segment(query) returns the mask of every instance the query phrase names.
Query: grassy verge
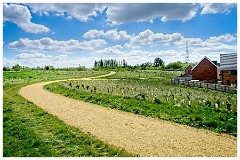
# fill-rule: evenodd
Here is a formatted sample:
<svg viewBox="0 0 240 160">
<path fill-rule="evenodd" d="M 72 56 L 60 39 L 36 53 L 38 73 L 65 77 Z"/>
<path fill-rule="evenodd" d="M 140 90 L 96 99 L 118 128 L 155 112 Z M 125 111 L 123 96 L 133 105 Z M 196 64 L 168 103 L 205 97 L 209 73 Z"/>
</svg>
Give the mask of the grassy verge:
<svg viewBox="0 0 240 160">
<path fill-rule="evenodd" d="M 3 72 L 3 83 L 6 84 L 20 84 L 28 82 L 29 83 L 43 81 L 57 80 L 61 79 L 76 78 L 87 77 L 87 76 L 91 77 L 95 76 L 102 75 L 109 73 L 110 72 L 104 71 L 97 71 L 90 70 L 86 71 L 28 71 L 10 72 Z"/>
<path fill-rule="evenodd" d="M 170 71 L 152 70 L 135 70 L 131 71 L 117 72 L 116 74 L 106 77 L 108 79 L 137 79 L 141 78 L 157 79 L 161 79 L 161 82 L 165 84 L 170 84 L 170 80 L 171 78 L 179 76 L 182 73 L 179 71 Z"/>
<path fill-rule="evenodd" d="M 34 82 L 28 82 L 23 79 L 24 83 L 17 82 L 13 84 L 8 83 L 3 85 L 3 155 L 5 157 L 72 157 L 81 156 L 88 157 L 107 156 L 111 157 L 118 156 L 136 156 L 121 149 L 111 145 L 105 143 L 97 139 L 91 135 L 83 132 L 77 128 L 70 126 L 66 124 L 55 116 L 49 114 L 37 106 L 21 97 L 18 93 L 20 88 Z M 36 77 L 36 81 L 41 81 L 41 78 Z"/>
<path fill-rule="evenodd" d="M 189 106 L 183 107 L 176 107 L 170 103 L 162 102 L 163 101 L 156 102 L 152 102 L 145 100 L 141 99 L 129 98 L 124 98 L 121 96 L 115 96 L 107 94 L 97 93 L 92 94 L 92 93 L 81 91 L 74 88 L 68 88 L 63 86 L 58 83 L 54 83 L 44 87 L 48 90 L 52 92 L 64 95 L 64 96 L 76 99 L 98 104 L 107 107 L 121 110 L 138 114 L 175 122 L 195 127 L 204 128 L 220 133 L 225 133 L 237 136 L 237 116 L 232 112 L 226 109 L 221 110 L 217 110 L 212 107 L 202 106 L 194 107 L 196 106 L 187 107 Z"/>
</svg>

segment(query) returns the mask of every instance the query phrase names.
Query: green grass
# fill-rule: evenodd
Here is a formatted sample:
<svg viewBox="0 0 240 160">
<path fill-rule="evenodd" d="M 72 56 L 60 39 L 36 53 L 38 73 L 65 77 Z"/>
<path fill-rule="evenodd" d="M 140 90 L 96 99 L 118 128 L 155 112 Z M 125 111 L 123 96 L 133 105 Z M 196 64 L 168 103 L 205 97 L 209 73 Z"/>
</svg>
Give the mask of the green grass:
<svg viewBox="0 0 240 160">
<path fill-rule="evenodd" d="M 215 91 L 189 87 L 180 87 L 167 83 L 167 78 L 162 83 L 160 79 L 153 79 L 139 80 L 130 78 L 125 80 L 105 80 L 83 81 L 68 81 L 51 84 L 45 87 L 47 90 L 72 98 L 98 104 L 103 106 L 124 111 L 142 115 L 171 121 L 195 127 L 208 129 L 220 133 L 225 133 L 237 136 L 237 120 L 236 101 L 237 103 L 236 95 L 232 95 L 225 93 Z M 227 108 L 225 101 L 229 101 L 231 105 L 230 109 Z M 188 105 L 188 100 L 189 98 L 192 104 Z M 154 99 L 154 95 L 158 95 L 156 99 Z M 181 101 L 185 98 L 185 102 Z M 219 98 L 221 101 L 218 103 Z"/>
<path fill-rule="evenodd" d="M 3 156 L 6 157 L 74 157 L 78 156 L 90 157 L 105 156 L 109 157 L 120 156 L 136 156 L 121 149 L 103 142 L 97 139 L 90 134 L 84 133 L 79 129 L 66 124 L 55 116 L 49 114 L 37 106 L 21 97 L 18 93 L 20 88 L 34 82 L 30 82 L 20 83 L 15 80 L 16 84 L 4 83 L 3 88 Z M 85 72 L 84 76 L 94 76 L 90 73 Z M 37 81 L 41 81 L 41 77 L 36 76 Z M 100 71 L 97 75 L 101 75 Z M 46 73 L 45 76 L 49 76 Z"/>
<path fill-rule="evenodd" d="M 115 74 L 111 76 L 105 78 L 112 79 L 133 79 L 146 78 L 155 79 L 159 79 L 164 83 L 168 84 L 170 83 L 170 79 L 174 77 L 178 76 L 183 72 L 179 71 L 170 71 L 152 70 L 132 70 L 134 71 L 130 71 L 118 72 Z"/>
<path fill-rule="evenodd" d="M 126 72 L 119 72 L 107 78 L 110 80 L 80 81 L 70 81 L 73 85 L 69 88 L 69 80 L 64 88 L 63 83 L 59 86 L 60 83 L 51 84 L 48 88 L 54 92 L 64 94 L 65 96 L 98 104 L 103 106 L 152 117 L 171 121 L 196 127 L 205 128 L 221 133 L 226 133 L 237 136 L 237 119 L 235 106 L 237 101 L 236 95 L 226 94 L 209 90 L 205 90 L 191 87 L 178 86 L 170 84 L 170 78 L 177 76 L 180 72 L 146 71 L 128 71 Z M 47 113 L 32 103 L 21 97 L 18 92 L 21 87 L 38 82 L 60 79 L 90 77 L 108 73 L 104 71 L 99 72 L 95 71 L 37 71 L 29 72 L 4 72 L 3 75 L 4 80 L 3 85 L 3 157 L 41 157 L 94 156 L 137 156 L 102 142 L 91 135 L 68 125 L 56 117 Z M 121 91 L 130 88 L 127 84 L 134 86 L 136 88 L 140 86 L 139 93 L 143 92 L 146 94 L 154 88 L 156 92 L 160 89 L 166 95 L 174 94 L 176 99 L 180 99 L 179 94 L 175 93 L 180 91 L 185 97 L 191 92 L 191 99 L 203 102 L 194 95 L 203 95 L 198 97 L 205 99 L 209 97 L 227 99 L 230 97 L 231 107 L 235 107 L 233 110 L 228 110 L 224 107 L 215 108 L 215 103 L 211 103 L 211 106 L 206 106 L 208 101 L 201 106 L 193 101 L 192 106 L 174 106 L 176 101 L 169 100 L 167 101 L 158 94 L 158 100 L 155 101 L 150 98 L 142 99 L 141 96 L 134 97 L 128 96 L 125 98 L 115 90 L 112 94 L 107 91 L 114 88 L 115 83 L 125 87 Z M 77 83 L 85 85 L 84 91 L 76 89 Z M 118 82 L 110 78 L 117 78 L 122 79 Z M 99 94 L 101 87 L 106 89 Z M 145 80 L 139 80 L 139 78 L 148 78 Z M 90 86 L 86 91 L 86 85 Z M 94 93 L 94 87 L 96 87 L 96 93 Z"/>
<path fill-rule="evenodd" d="M 186 86 L 167 84 L 166 80 L 156 79 L 100 79 L 95 80 L 88 81 L 90 80 L 72 81 L 60 82 L 59 84 L 66 88 L 70 88 L 85 92 L 92 93 L 104 93 L 104 94 L 120 96 L 124 97 L 135 98 L 143 95 L 145 99 L 149 101 L 154 101 L 155 98 L 161 99 L 161 101 L 180 107 L 189 106 L 189 102 L 191 106 L 203 106 L 212 107 L 218 110 L 222 110 L 226 109 L 230 107 L 231 112 L 237 112 L 237 95 L 203 88 L 197 88 Z"/>
<path fill-rule="evenodd" d="M 11 72 L 3 72 L 3 83 L 6 84 L 19 84 L 29 82 L 35 82 L 44 81 L 55 80 L 71 78 L 77 78 L 90 76 L 94 76 L 106 74 L 109 72 L 105 71 L 97 71 L 89 70 L 87 71 L 29 71 Z"/>
</svg>

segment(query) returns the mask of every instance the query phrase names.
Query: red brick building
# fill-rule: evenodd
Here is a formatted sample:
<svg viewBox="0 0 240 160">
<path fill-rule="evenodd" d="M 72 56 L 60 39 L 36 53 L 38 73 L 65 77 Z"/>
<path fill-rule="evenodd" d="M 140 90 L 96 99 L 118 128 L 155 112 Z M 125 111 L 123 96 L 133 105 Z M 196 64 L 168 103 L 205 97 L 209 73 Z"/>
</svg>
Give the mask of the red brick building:
<svg viewBox="0 0 240 160">
<path fill-rule="evenodd" d="M 192 66 L 190 65 L 185 69 L 185 73 L 184 76 L 187 76 L 192 75 Z"/>
<path fill-rule="evenodd" d="M 220 64 L 221 64 L 220 68 L 222 80 L 222 84 L 227 85 L 237 85 L 237 53 L 233 53 L 229 54 L 220 54 Z"/>
<path fill-rule="evenodd" d="M 218 82 L 216 81 L 220 80 L 219 73 L 220 75 L 220 70 L 218 66 L 213 63 L 209 58 L 205 57 L 204 57 L 196 66 L 192 68 L 192 80 L 206 81 L 209 82 Z"/>
</svg>

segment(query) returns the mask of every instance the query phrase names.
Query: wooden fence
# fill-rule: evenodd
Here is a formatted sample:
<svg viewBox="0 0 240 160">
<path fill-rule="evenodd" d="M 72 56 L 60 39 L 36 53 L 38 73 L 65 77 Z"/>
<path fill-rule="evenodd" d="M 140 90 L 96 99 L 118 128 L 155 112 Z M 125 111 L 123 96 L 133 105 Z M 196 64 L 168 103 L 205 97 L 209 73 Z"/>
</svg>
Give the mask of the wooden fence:
<svg viewBox="0 0 240 160">
<path fill-rule="evenodd" d="M 193 81 L 183 80 L 175 78 L 173 78 L 172 80 L 171 78 L 171 83 L 175 84 L 179 84 L 189 86 L 197 87 L 201 88 L 205 88 L 221 91 L 231 93 L 235 93 L 236 95 L 237 91 L 237 87 L 235 86 L 222 85 L 220 84 L 207 83 L 200 81 Z"/>
</svg>

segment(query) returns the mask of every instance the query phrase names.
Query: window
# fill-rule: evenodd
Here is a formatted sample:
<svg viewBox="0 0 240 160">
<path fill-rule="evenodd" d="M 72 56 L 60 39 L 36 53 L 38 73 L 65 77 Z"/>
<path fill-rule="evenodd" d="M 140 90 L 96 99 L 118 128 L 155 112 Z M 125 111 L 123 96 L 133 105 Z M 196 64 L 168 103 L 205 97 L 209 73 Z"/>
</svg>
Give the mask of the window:
<svg viewBox="0 0 240 160">
<path fill-rule="evenodd" d="M 237 70 L 229 70 L 229 75 L 237 75 Z"/>
</svg>

